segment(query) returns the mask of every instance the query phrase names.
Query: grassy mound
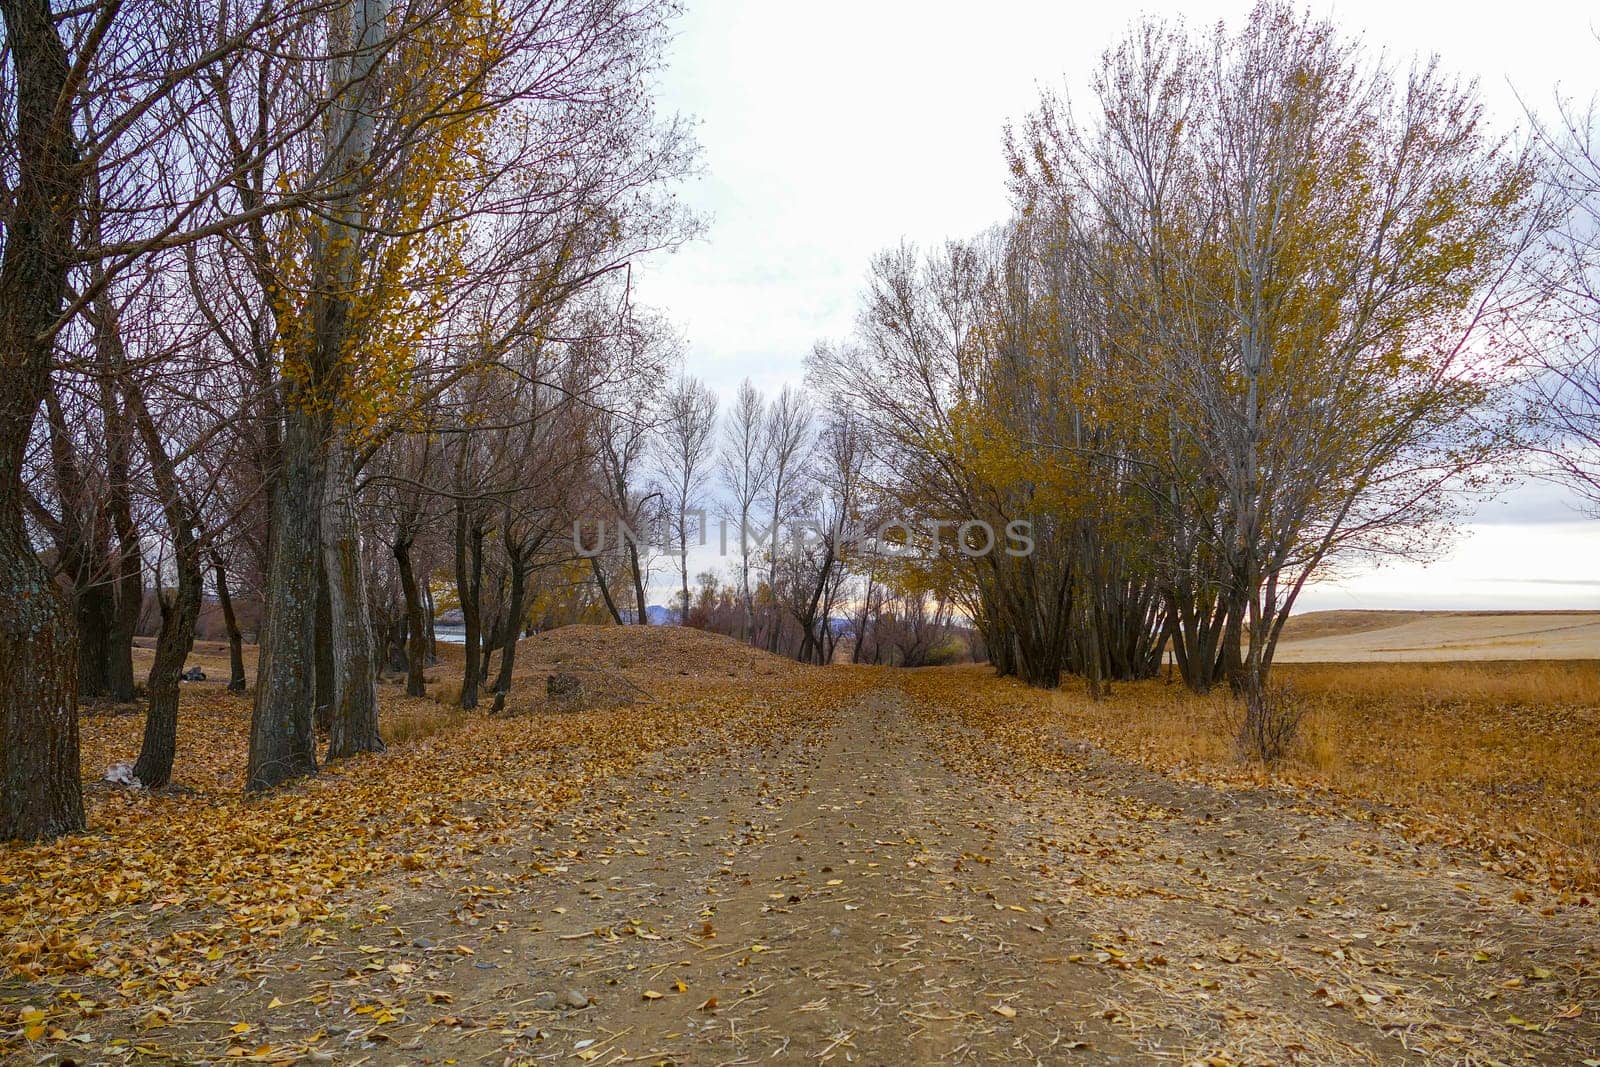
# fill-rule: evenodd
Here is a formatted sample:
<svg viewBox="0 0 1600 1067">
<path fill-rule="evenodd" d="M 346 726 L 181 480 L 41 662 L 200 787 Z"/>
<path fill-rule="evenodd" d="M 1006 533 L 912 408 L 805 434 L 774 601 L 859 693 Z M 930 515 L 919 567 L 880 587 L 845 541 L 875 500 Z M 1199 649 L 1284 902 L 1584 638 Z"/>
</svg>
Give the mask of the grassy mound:
<svg viewBox="0 0 1600 1067">
<path fill-rule="evenodd" d="M 755 648 L 734 638 L 695 629 L 675 626 L 646 626 L 572 625 L 548 631 L 522 641 L 517 649 L 518 664 L 547 665 L 567 670 L 598 669 L 621 671 L 638 682 L 666 675 L 695 675 L 708 678 L 781 677 L 805 672 L 811 668 Z"/>
</svg>

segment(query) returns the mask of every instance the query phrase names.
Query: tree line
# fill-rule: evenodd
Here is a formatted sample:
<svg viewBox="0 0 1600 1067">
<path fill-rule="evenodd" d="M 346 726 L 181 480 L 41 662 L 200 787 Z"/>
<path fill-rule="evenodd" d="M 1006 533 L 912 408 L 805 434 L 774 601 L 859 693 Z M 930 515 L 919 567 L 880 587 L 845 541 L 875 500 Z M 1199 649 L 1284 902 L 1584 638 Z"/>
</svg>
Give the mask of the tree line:
<svg viewBox="0 0 1600 1067">
<path fill-rule="evenodd" d="M 1525 133 L 1495 133 L 1473 88 L 1429 61 L 1400 68 L 1286 4 L 1261 3 L 1239 28 L 1200 35 L 1146 21 L 1105 54 L 1082 109 L 1052 94 L 1006 134 L 1012 213 L 987 233 L 925 251 L 902 245 L 875 258 L 853 331 L 812 351 L 805 383 L 765 396 L 747 380 L 727 402 L 682 370 L 683 346 L 669 321 L 632 301 L 631 263 L 697 234 L 671 190 L 696 164 L 692 138 L 649 94 L 675 5 L 654 0 L 303 0 L 246 6 L 115 0 L 55 11 L 46 0 L 2 0 L 0 365 L 0 838 L 39 838 L 83 828 L 76 731 L 80 705 L 141 696 L 132 650 L 143 617 L 156 629 L 137 779 L 157 789 L 174 773 L 179 681 L 202 612 L 217 614 L 230 647 L 230 688 L 246 689 L 245 637 L 259 644 L 245 788 L 263 790 L 355 753 L 382 751 L 377 680 L 388 674 L 424 695 L 442 613 L 459 613 L 464 663 L 459 706 L 506 710 L 520 636 L 569 621 L 649 624 L 652 580 L 672 581 L 672 617 L 805 661 L 927 665 L 970 654 L 1035 686 L 1079 678 L 1093 696 L 1171 664 L 1196 692 L 1225 686 L 1242 698 L 1244 749 L 1270 759 L 1286 745 L 1294 718 L 1269 678 L 1274 649 L 1300 591 L 1332 565 L 1431 551 L 1461 495 L 1528 461 L 1596 496 L 1599 178 L 1592 113 L 1569 103 Z M 722 560 L 708 572 L 693 564 L 704 543 Z"/>
<path fill-rule="evenodd" d="M 156 589 L 160 615 L 137 778 L 153 789 L 172 775 L 179 682 L 208 577 L 231 632 L 234 683 L 244 686 L 236 594 L 258 603 L 260 648 L 246 788 L 255 791 L 316 770 L 319 760 L 381 749 L 374 676 L 399 614 L 413 652 L 436 558 L 412 561 L 420 528 L 451 525 L 470 601 L 491 524 L 512 564 L 512 599 L 522 590 L 553 512 L 574 492 L 595 409 L 627 413 L 625 392 L 661 358 L 651 320 L 629 300 L 629 263 L 692 236 L 699 223 L 675 203 L 670 184 L 694 166 L 695 146 L 679 118 L 658 113 L 649 92 L 674 4 L 631 0 L 313 0 L 236 4 L 111 0 L 56 9 L 46 0 L 5 0 L 0 102 L 5 245 L 0 272 L 0 663 L 8 682 L 0 696 L 0 838 L 38 838 L 83 828 L 76 729 L 79 701 L 133 698 L 132 638 L 147 586 Z M 400 612 L 383 594 L 395 574 Z"/>
<path fill-rule="evenodd" d="M 1240 748 L 1266 760 L 1283 754 L 1299 716 L 1293 700 L 1269 682 L 1272 659 L 1290 612 L 1309 581 L 1333 567 L 1434 554 L 1473 495 L 1528 472 L 1564 481 L 1595 500 L 1599 189 L 1593 113 L 1562 101 L 1556 120 L 1496 133 L 1472 83 L 1447 75 L 1434 59 L 1400 67 L 1286 3 L 1260 3 L 1240 27 L 1198 34 L 1154 20 L 1141 23 L 1105 54 L 1081 106 L 1051 93 L 1006 134 L 1012 217 L 985 234 L 924 252 L 902 245 L 875 258 L 852 335 L 815 348 L 808 379 L 822 406 L 864 451 L 853 500 L 863 511 L 1031 524 L 1031 553 L 970 552 L 950 530 L 914 523 L 896 552 L 841 541 L 836 547 L 856 585 L 835 603 L 869 603 L 881 577 L 898 593 L 932 590 L 970 620 L 996 669 L 1044 687 L 1076 675 L 1097 698 L 1115 681 L 1152 677 L 1166 659 L 1195 693 L 1225 686 L 1241 700 Z"/>
</svg>

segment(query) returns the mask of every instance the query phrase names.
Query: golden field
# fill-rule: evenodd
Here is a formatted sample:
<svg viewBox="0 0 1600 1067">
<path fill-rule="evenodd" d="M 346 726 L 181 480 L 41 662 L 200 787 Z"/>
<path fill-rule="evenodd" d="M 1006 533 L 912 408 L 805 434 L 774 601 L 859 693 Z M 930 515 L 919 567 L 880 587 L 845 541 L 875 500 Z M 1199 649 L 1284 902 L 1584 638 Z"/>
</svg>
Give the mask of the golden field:
<svg viewBox="0 0 1600 1067">
<path fill-rule="evenodd" d="M 1508 870 L 1566 889 L 1600 889 L 1600 661 L 1517 661 L 1487 662 L 1284 664 L 1273 675 L 1302 699 L 1306 714 L 1290 758 L 1269 771 L 1240 760 L 1232 740 L 1238 707 L 1225 691 L 1202 697 L 1162 680 L 1117 686 L 1110 697 L 1095 703 L 1073 685 L 1026 701 L 1065 735 L 1085 738 L 1115 754 L 1161 771 L 1244 784 L 1273 783 L 1307 788 L 1356 802 L 1375 817 L 1396 820 L 1424 837 L 1463 840 Z"/>
<path fill-rule="evenodd" d="M 1424 662 L 1502 660 L 1600 659 L 1600 612 L 1568 611 L 1384 611 L 1344 610 L 1307 613 L 1290 618 L 1275 657 L 1277 663 L 1337 662 Z"/>
</svg>

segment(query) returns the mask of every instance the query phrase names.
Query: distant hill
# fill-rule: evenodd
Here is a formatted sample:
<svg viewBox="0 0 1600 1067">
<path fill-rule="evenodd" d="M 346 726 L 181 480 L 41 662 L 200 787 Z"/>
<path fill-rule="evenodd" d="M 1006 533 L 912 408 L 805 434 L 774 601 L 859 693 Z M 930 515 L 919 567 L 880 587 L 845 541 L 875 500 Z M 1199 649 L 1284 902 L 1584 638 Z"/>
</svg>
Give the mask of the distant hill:
<svg viewBox="0 0 1600 1067">
<path fill-rule="evenodd" d="M 1275 657 L 1278 662 L 1442 661 L 1536 659 L 1600 659 L 1600 612 L 1562 611 L 1530 612 L 1488 611 L 1325 611 L 1293 616 L 1286 626 Z"/>
</svg>

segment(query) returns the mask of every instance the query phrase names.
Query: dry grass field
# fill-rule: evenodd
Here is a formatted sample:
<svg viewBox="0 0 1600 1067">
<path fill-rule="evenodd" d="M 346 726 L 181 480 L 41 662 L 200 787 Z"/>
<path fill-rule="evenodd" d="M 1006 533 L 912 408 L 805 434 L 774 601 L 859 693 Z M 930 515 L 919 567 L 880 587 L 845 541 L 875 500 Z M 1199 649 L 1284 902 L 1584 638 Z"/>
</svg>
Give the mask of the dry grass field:
<svg viewBox="0 0 1600 1067">
<path fill-rule="evenodd" d="M 1080 737 L 1159 771 L 1224 783 L 1292 785 L 1354 802 L 1374 818 L 1398 822 L 1422 837 L 1471 844 L 1500 868 L 1558 888 L 1591 892 L 1600 886 L 1600 661 L 1521 660 L 1489 662 L 1285 664 L 1275 675 L 1304 701 L 1305 717 L 1292 756 L 1269 772 L 1240 760 L 1232 742 L 1237 706 L 1224 692 L 1201 698 L 1163 680 L 1117 687 L 1109 699 L 1092 703 L 1076 686 L 1048 695 L 1015 688 L 1067 736 Z"/>
<path fill-rule="evenodd" d="M 1325 611 L 1291 617 L 1277 651 L 1276 662 L 1419 662 L 1497 660 L 1600 659 L 1600 612 L 1378 611 Z"/>
</svg>

